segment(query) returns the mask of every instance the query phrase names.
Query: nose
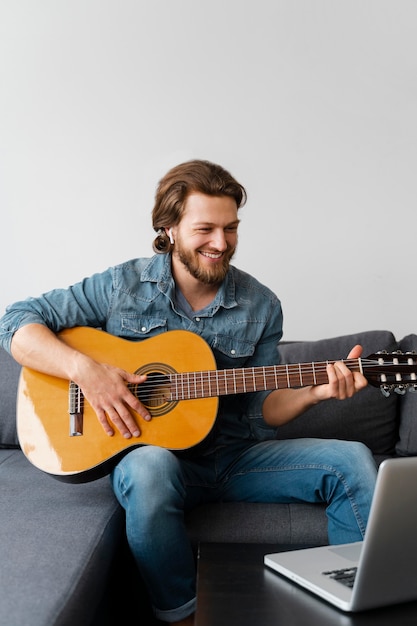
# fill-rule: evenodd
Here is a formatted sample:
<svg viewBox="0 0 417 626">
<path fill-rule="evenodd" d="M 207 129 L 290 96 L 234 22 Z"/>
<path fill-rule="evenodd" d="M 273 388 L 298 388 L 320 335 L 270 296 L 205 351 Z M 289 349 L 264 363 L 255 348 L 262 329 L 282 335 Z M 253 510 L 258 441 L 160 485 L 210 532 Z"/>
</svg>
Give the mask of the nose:
<svg viewBox="0 0 417 626">
<path fill-rule="evenodd" d="M 223 229 L 218 229 L 214 231 L 213 230 L 212 236 L 211 243 L 213 247 L 217 250 L 222 251 L 226 250 L 228 246 L 227 240 L 224 232 Z"/>
</svg>

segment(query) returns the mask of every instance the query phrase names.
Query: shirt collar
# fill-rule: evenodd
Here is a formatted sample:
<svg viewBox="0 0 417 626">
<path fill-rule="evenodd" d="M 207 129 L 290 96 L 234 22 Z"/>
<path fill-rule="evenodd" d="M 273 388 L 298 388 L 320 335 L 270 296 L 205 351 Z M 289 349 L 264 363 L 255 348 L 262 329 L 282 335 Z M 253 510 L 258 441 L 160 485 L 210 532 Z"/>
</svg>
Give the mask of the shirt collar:
<svg viewBox="0 0 417 626">
<path fill-rule="evenodd" d="M 171 253 L 165 254 L 155 254 L 149 261 L 142 273 L 141 280 L 153 282 L 157 283 L 159 290 L 168 296 L 173 294 L 175 287 L 171 269 Z M 227 309 L 237 306 L 236 295 L 236 287 L 234 274 L 235 268 L 231 266 L 212 304 L 213 308 L 213 312 L 221 306 Z"/>
</svg>

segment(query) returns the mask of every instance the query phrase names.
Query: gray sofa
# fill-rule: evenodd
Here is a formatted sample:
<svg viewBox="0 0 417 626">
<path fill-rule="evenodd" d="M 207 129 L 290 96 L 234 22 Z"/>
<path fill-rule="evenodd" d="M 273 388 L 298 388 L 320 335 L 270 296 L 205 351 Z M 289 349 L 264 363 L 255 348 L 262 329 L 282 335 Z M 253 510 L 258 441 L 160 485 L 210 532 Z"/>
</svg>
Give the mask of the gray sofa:
<svg viewBox="0 0 417 626">
<path fill-rule="evenodd" d="M 20 368 L 7 353 L 0 351 L 0 624 L 10 626 L 31 626 L 128 624 L 133 606 L 140 615 L 140 621 L 135 615 L 135 623 L 150 624 L 152 620 L 146 596 L 127 547 L 124 534 L 124 515 L 113 494 L 107 477 L 89 483 L 73 484 L 60 481 L 32 466 L 19 448 L 15 425 L 15 401 Z M 378 464 L 383 458 L 417 454 L 417 393 L 383 395 L 379 389 L 370 386 L 347 402 L 330 401 L 312 409 L 295 421 L 279 429 L 279 438 L 308 437 L 332 437 L 362 441 L 371 449 Z M 196 550 L 200 541 L 282 543 L 319 545 L 327 542 L 325 505 L 221 503 L 201 506 L 186 516 L 189 533 Z M 389 331 L 369 331 L 362 333 L 312 342 L 283 342 L 281 351 L 284 363 L 300 363 L 344 358 L 355 343 L 363 344 L 365 357 L 377 351 L 417 351 L 417 335 L 409 335 L 398 342 Z"/>
</svg>

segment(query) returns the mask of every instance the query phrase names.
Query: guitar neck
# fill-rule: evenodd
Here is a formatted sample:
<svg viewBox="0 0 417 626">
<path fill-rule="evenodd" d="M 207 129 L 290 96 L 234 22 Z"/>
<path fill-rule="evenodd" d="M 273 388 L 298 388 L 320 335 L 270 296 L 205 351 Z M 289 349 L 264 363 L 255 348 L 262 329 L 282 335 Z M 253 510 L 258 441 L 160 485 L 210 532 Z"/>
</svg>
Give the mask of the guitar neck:
<svg viewBox="0 0 417 626">
<path fill-rule="evenodd" d="M 210 397 L 288 388 L 297 388 L 328 383 L 327 365 L 336 361 L 322 361 L 309 363 L 243 368 L 189 372 L 170 375 L 171 401 Z M 362 371 L 361 359 L 349 359 L 343 361 L 347 367 L 353 371 Z"/>
</svg>

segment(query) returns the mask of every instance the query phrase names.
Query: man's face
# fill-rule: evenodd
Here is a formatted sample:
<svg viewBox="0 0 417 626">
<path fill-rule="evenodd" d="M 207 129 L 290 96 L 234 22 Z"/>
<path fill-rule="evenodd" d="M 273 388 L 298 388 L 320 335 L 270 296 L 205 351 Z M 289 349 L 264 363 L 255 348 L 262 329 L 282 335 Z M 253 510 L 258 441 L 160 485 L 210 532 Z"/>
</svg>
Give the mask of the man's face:
<svg viewBox="0 0 417 626">
<path fill-rule="evenodd" d="M 199 193 L 192 193 L 186 200 L 184 213 L 180 223 L 173 230 L 175 241 L 173 256 L 174 263 L 179 261 L 194 278 L 207 285 L 215 285 L 221 283 L 228 271 L 231 258 L 233 257 L 237 243 L 237 230 L 239 221 L 237 215 L 237 205 L 233 198 L 226 196 L 218 196 L 214 197 Z"/>
</svg>

